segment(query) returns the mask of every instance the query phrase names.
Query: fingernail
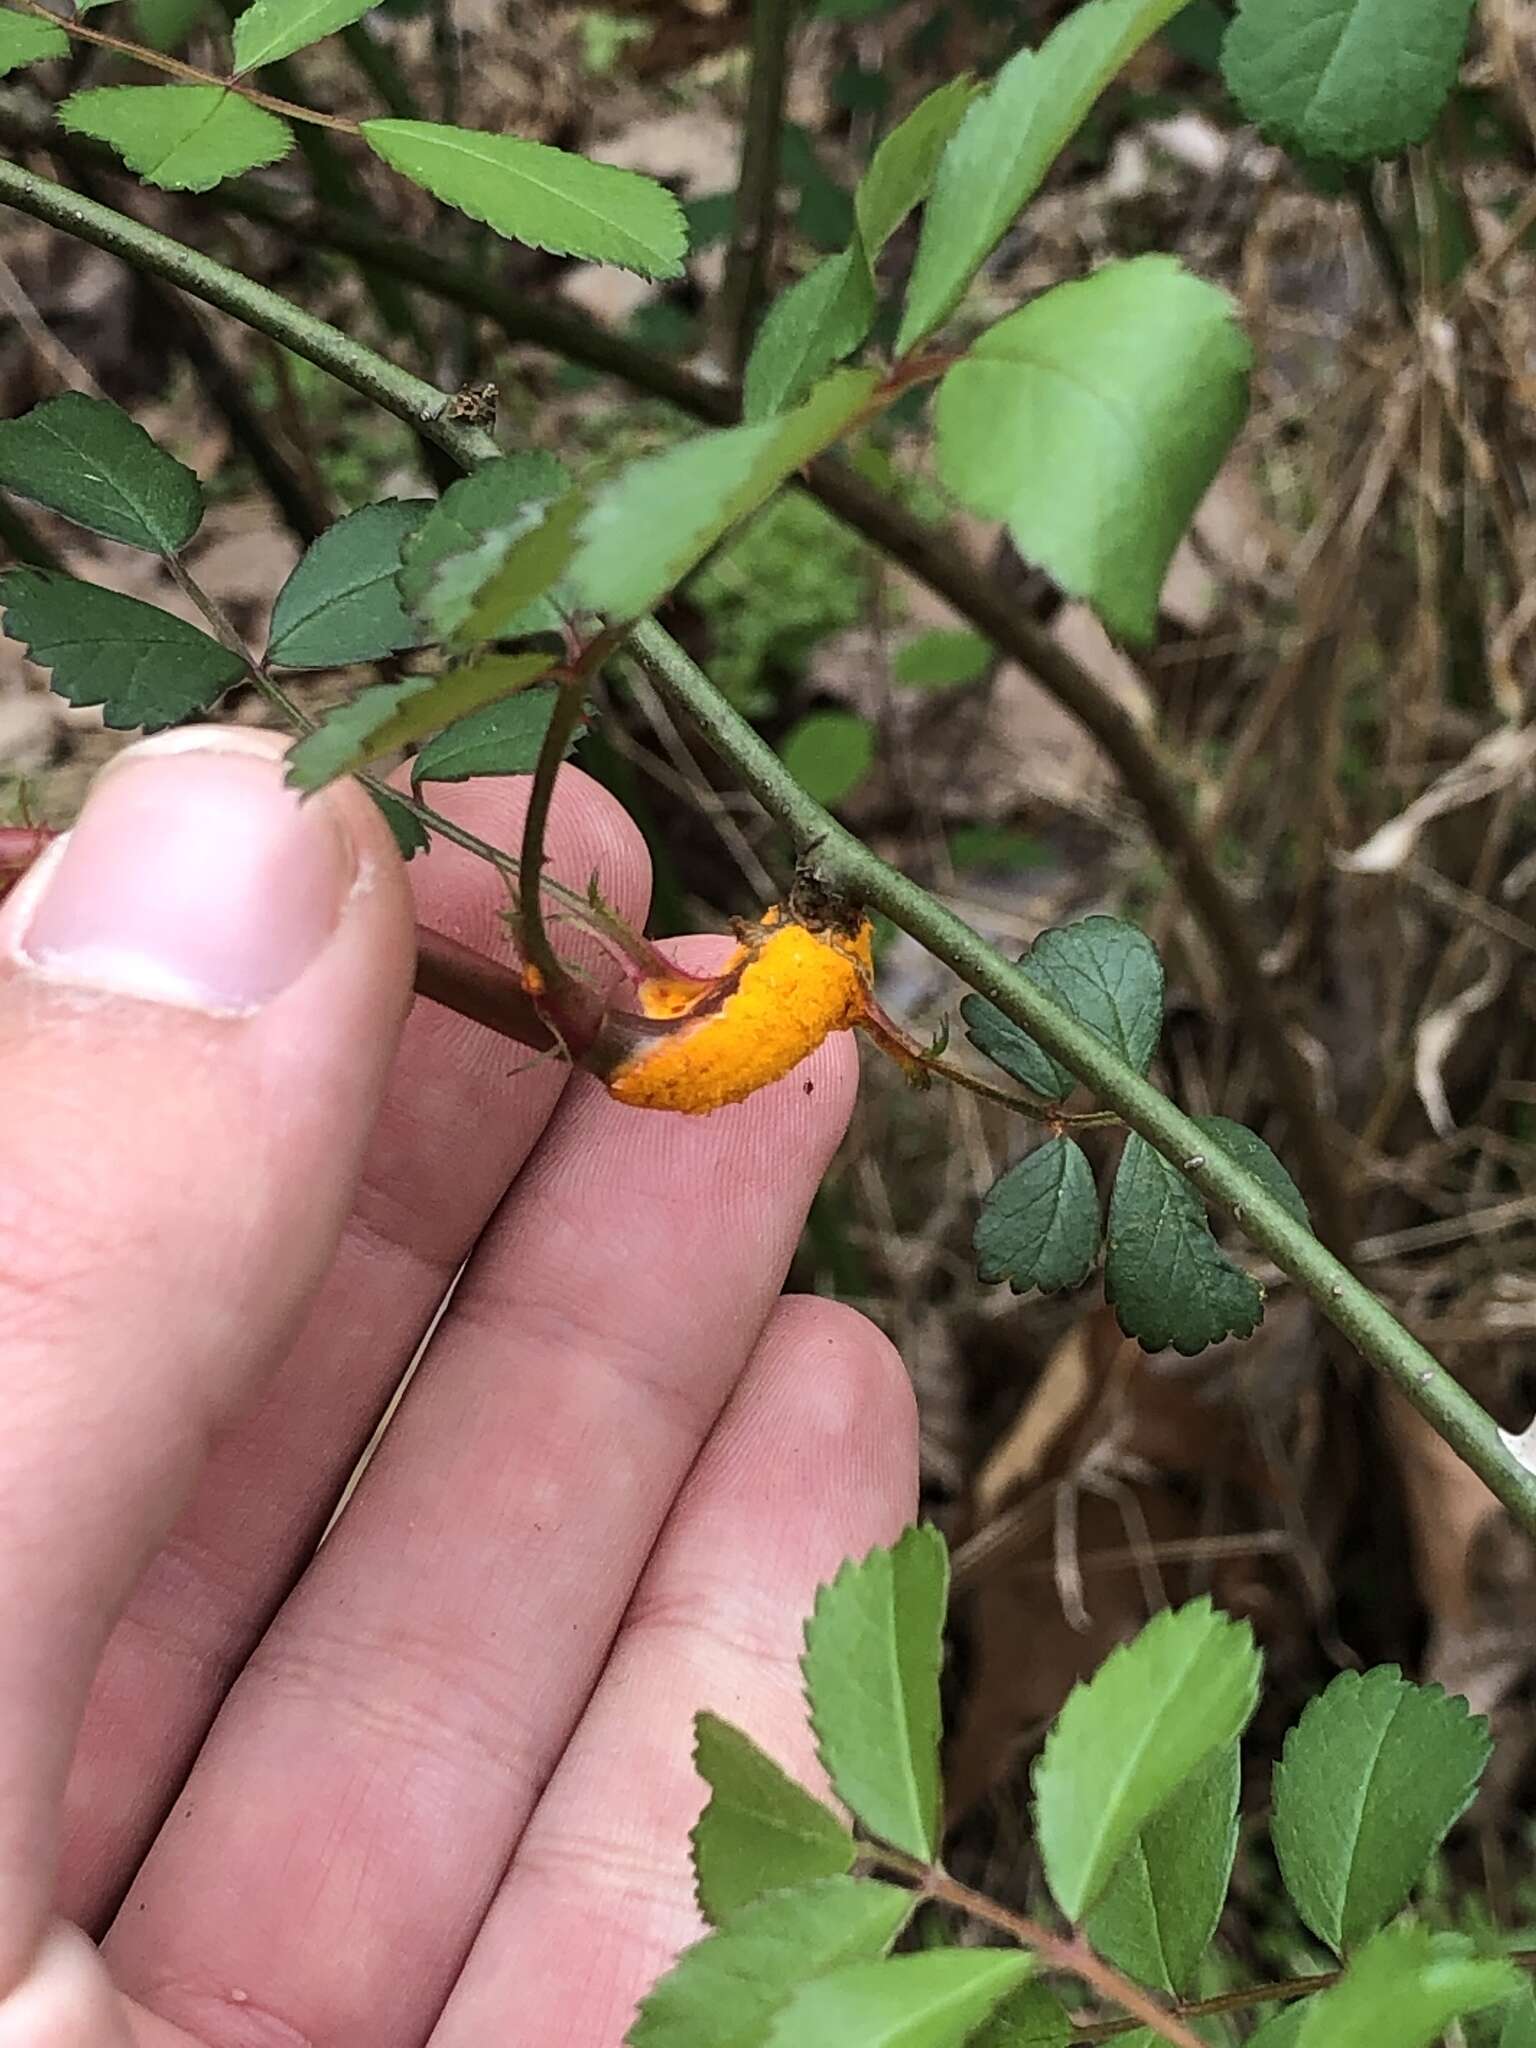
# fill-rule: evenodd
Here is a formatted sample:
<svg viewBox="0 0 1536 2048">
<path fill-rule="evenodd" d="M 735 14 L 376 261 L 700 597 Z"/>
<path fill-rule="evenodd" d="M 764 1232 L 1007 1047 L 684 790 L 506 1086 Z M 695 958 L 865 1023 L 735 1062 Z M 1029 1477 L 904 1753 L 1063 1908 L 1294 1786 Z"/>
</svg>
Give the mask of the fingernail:
<svg viewBox="0 0 1536 2048">
<path fill-rule="evenodd" d="M 195 728 L 162 735 L 124 751 L 98 779 L 76 824 L 28 877 L 17 908 L 25 921 L 15 952 L 34 971 L 71 985 L 220 1014 L 246 1014 L 270 1000 L 302 974 L 334 932 L 355 876 L 355 854 L 328 798 L 303 802 L 283 784 L 283 762 L 261 735 L 238 728 Z"/>
</svg>

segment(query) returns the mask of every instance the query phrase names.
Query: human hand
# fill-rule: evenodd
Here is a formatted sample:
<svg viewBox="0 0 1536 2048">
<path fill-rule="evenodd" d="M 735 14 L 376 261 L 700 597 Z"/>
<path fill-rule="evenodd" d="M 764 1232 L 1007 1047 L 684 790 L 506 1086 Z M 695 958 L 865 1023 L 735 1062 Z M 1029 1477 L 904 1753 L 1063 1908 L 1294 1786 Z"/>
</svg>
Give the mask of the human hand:
<svg viewBox="0 0 1536 2048">
<path fill-rule="evenodd" d="M 777 1295 L 805 1210 L 850 1109 L 855 1057 L 844 1034 L 778 1087 L 705 1121 L 633 1110 L 441 1009 L 409 1007 L 414 917 L 489 950 L 505 937 L 491 872 L 443 846 L 408 881 L 371 802 L 345 783 L 298 807 L 281 787 L 275 736 L 228 730 L 175 733 L 124 755 L 100 783 L 75 834 L 45 856 L 0 912 L 0 2048 L 484 2048 L 617 2048 L 638 1996 L 696 1932 L 685 1833 L 703 1795 L 690 1767 L 691 1713 L 714 1707 L 810 1776 L 795 1658 L 814 1585 L 910 1517 L 915 1463 L 909 1388 L 885 1339 L 846 1309 Z M 601 790 L 565 771 L 549 843 L 554 872 L 642 918 L 647 879 L 639 837 Z M 419 1374 L 338 1525 L 313 1555 L 346 1480 L 463 1260 L 470 1261 Z M 454 793 L 462 822 L 515 845 L 521 789 L 493 783 Z"/>
</svg>

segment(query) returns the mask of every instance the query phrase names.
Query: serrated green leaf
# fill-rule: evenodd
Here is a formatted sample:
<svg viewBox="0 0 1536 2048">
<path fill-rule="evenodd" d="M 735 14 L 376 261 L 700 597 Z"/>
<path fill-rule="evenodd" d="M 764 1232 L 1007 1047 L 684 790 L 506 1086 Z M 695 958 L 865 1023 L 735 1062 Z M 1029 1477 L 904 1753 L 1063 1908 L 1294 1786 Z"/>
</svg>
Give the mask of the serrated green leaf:
<svg viewBox="0 0 1536 2048">
<path fill-rule="evenodd" d="M 1036 51 L 1022 51 L 1001 69 L 989 93 L 971 107 L 943 155 L 928 205 L 896 348 L 904 356 L 950 314 L 983 261 L 1036 190 L 1101 93 L 1130 57 L 1177 12 L 1184 0 L 1090 0 L 1067 17 Z"/>
<path fill-rule="evenodd" d="M 585 523 L 583 545 L 572 568 L 572 579 L 584 603 L 626 619 L 643 613 L 695 566 L 724 533 L 764 502 L 787 477 L 844 433 L 873 396 L 878 380 L 872 371 L 842 371 L 830 377 L 797 409 L 766 422 L 699 435 L 664 453 L 632 464 L 596 497 Z"/>
<path fill-rule="evenodd" d="M 939 470 L 945 485 L 975 513 L 1004 520 L 1020 553 L 1044 568 L 1070 594 L 1090 602 L 1109 628 L 1130 640 L 1148 641 L 1155 635 L 1159 594 L 1175 549 L 1245 417 L 1251 352 L 1226 295 L 1187 272 L 1172 258 L 1155 254 L 1109 265 L 1086 279 L 1055 287 L 989 330 L 944 377 L 935 408 Z"/>
<path fill-rule="evenodd" d="M 807 793 L 826 806 L 836 806 L 849 797 L 870 772 L 875 758 L 875 734 L 868 720 L 854 713 L 832 710 L 809 712 L 792 726 L 780 743 L 779 753 L 785 767 Z"/>
<path fill-rule="evenodd" d="M 233 36 L 234 71 L 236 75 L 276 62 L 357 21 L 375 4 L 375 0 L 255 0 L 235 21 Z"/>
<path fill-rule="evenodd" d="M 1163 967 L 1155 947 L 1141 930 L 1114 918 L 1095 916 L 1043 932 L 1018 963 L 1023 975 L 1104 1041 L 1140 1073 L 1146 1073 L 1161 1033 L 1164 989 Z M 961 1005 L 969 1037 L 978 1051 L 1030 1090 L 1048 1100 L 1064 1100 L 1076 1084 L 1075 1078 L 987 1000 L 972 994 Z"/>
<path fill-rule="evenodd" d="M 1455 84 L 1475 0 L 1242 0 L 1223 46 L 1222 67 L 1228 86 L 1244 111 L 1265 133 L 1301 155 L 1355 161 L 1394 154 L 1427 137 Z"/>
<path fill-rule="evenodd" d="M 482 776 L 532 774 L 556 705 L 556 688 L 527 688 L 459 718 L 423 745 L 411 764 L 412 782 L 458 782 Z M 491 655 L 475 665 L 476 669 L 524 657 Z"/>
<path fill-rule="evenodd" d="M 1150 1352 L 1170 1347 L 1189 1357 L 1227 1336 L 1249 1337 L 1262 1320 L 1264 1298 L 1261 1286 L 1226 1257 L 1210 1231 L 1202 1199 L 1191 1183 L 1138 1135 L 1132 1134 L 1125 1147 L 1110 1199 L 1106 1239 L 1105 1289 L 1122 1330 Z"/>
<path fill-rule="evenodd" d="M 360 124 L 363 138 L 383 162 L 445 203 L 486 224 L 502 236 L 554 253 L 614 264 L 660 279 L 681 275 L 686 247 L 686 224 L 679 204 L 665 188 L 648 178 L 521 137 L 484 134 L 436 123 L 376 118 Z"/>
<path fill-rule="evenodd" d="M 960 2048 L 998 2005 L 1026 1977 L 1032 1965 L 1028 1956 L 999 1949 L 949 1949 L 901 1956 L 882 1962 L 851 1965 L 816 1979 L 792 1998 L 767 2036 L 768 2048 L 878 2048 Z"/>
<path fill-rule="evenodd" d="M 0 8 L 0 78 L 21 67 L 45 60 L 68 55 L 69 39 L 63 30 L 37 16 L 25 15 L 9 8 Z"/>
<path fill-rule="evenodd" d="M 401 606 L 396 585 L 404 541 L 418 531 L 433 509 L 428 500 L 387 500 L 360 508 L 339 520 L 311 544 L 282 587 L 274 607 L 267 651 L 269 661 L 296 669 L 339 666 L 378 659 L 419 644 L 422 637 Z"/>
<path fill-rule="evenodd" d="M 1519 1973 L 1507 1962 L 1476 1959 L 1467 1943 L 1455 1937 L 1431 1935 L 1423 1926 L 1408 1921 L 1379 1932 L 1354 1958 L 1338 1984 L 1307 2001 L 1306 2017 L 1295 2035 L 1296 2048 L 1428 2048 L 1452 2021 L 1513 1994 L 1521 1985 Z"/>
<path fill-rule="evenodd" d="M 26 645 L 33 661 L 52 670 L 52 688 L 73 705 L 101 706 L 107 726 L 153 731 L 182 721 L 208 708 L 245 673 L 241 658 L 191 625 L 147 603 L 48 570 L 20 569 L 0 574 L 0 600 L 8 636 Z"/>
<path fill-rule="evenodd" d="M 713 2048 L 764 2048 L 776 2018 L 800 1987 L 827 1971 L 884 1954 L 916 1903 L 911 1893 L 874 1881 L 832 1877 L 796 1889 L 769 1894 L 733 1914 L 724 1926 L 689 1948 L 642 2002 L 638 2016 L 625 2038 L 628 2048 L 697 2048 L 706 2039 Z"/>
<path fill-rule="evenodd" d="M 974 80 L 961 75 L 930 92 L 880 143 L 856 190 L 853 204 L 860 240 L 871 263 L 910 212 L 928 196 L 948 144 L 978 93 Z"/>
<path fill-rule="evenodd" d="M 111 86 L 74 93 L 57 112 L 62 127 L 106 143 L 146 182 L 166 190 L 207 191 L 232 176 L 279 161 L 292 146 L 292 132 L 280 118 L 221 85 Z"/>
<path fill-rule="evenodd" d="M 1194 1119 L 1202 1132 L 1228 1153 L 1264 1187 L 1288 1212 L 1295 1220 L 1310 1228 L 1310 1217 L 1305 1201 L 1290 1174 L 1265 1141 L 1249 1128 L 1231 1119 L 1218 1116 L 1202 1116 Z"/>
<path fill-rule="evenodd" d="M 795 1781 L 746 1734 L 711 1713 L 695 1716 L 694 1767 L 711 1789 L 711 1797 L 690 1835 L 698 1901 L 713 1925 L 767 1892 L 790 1888 L 851 1871 L 856 1853 L 855 1839 L 839 1818 Z"/>
<path fill-rule="evenodd" d="M 1272 1834 L 1282 1876 L 1304 1922 L 1339 1954 L 1355 1948 L 1400 1910 L 1448 1831 L 1470 1804 L 1492 1748 L 1485 1720 L 1472 1716 L 1464 1699 L 1406 1681 L 1394 1665 L 1362 1673 L 1342 1672 L 1306 1709 L 1286 1740 L 1282 1762 L 1276 1769 Z"/>
<path fill-rule="evenodd" d="M 905 687 L 938 691 L 981 679 L 995 654 L 991 643 L 980 634 L 964 630 L 935 629 L 920 635 L 897 650 L 892 662 L 892 680 Z"/>
<path fill-rule="evenodd" d="M 577 548 L 577 530 L 588 505 L 584 492 L 573 491 L 550 504 L 530 508 L 520 523 L 485 540 L 474 553 L 483 573 L 449 638 L 457 645 L 467 646 L 542 628 L 547 613 L 534 609 L 570 564 Z"/>
<path fill-rule="evenodd" d="M 377 789 L 370 789 L 369 793 L 388 825 L 403 858 L 407 861 L 430 849 L 430 838 L 426 828 L 398 797 Z"/>
<path fill-rule="evenodd" d="M 1048 1294 L 1079 1286 L 1087 1278 L 1099 1250 L 1100 1220 L 1094 1177 L 1086 1157 L 1075 1140 L 1062 1136 L 1046 1140 L 995 1181 L 982 1203 L 973 1238 L 980 1279 L 989 1283 L 1007 1280 L 1015 1294 L 1037 1289 Z"/>
<path fill-rule="evenodd" d="M 286 779 L 289 785 L 307 792 L 319 789 L 362 762 L 365 747 L 411 698 L 434 686 L 435 677 L 416 675 L 391 683 L 376 684 L 362 690 L 354 698 L 327 711 L 314 730 L 299 740 L 288 753 Z"/>
<path fill-rule="evenodd" d="M 1498 2039 L 1498 2048 L 1536 2048 L 1536 1993 L 1528 1985 L 1512 2002 L 1504 2014 Z"/>
<path fill-rule="evenodd" d="M 1068 2048 L 1078 2036 L 1067 2011 L 1058 1998 L 1041 1984 L 1027 1981 L 1003 2000 L 979 2031 L 967 2038 L 967 2048 Z"/>
<path fill-rule="evenodd" d="M 353 773 L 477 708 L 527 687 L 554 666 L 552 656 L 541 652 L 490 656 L 472 666 L 433 676 L 412 676 L 395 683 L 374 685 L 326 713 L 317 728 L 298 742 L 289 754 L 288 780 L 292 786 L 313 791 L 345 773 Z"/>
<path fill-rule="evenodd" d="M 569 476 L 558 460 L 537 450 L 496 459 L 449 487 L 402 550 L 398 587 L 405 608 L 421 621 L 429 638 L 446 639 L 462 624 L 477 591 L 513 539 L 529 529 L 539 509 L 565 494 Z"/>
<path fill-rule="evenodd" d="M 201 488 L 194 473 L 164 450 L 119 406 L 69 391 L 39 404 L 18 418 L 0 422 L 0 485 L 64 515 L 92 532 L 153 552 L 170 553 L 182 547 L 196 531 L 204 511 Z"/>
<path fill-rule="evenodd" d="M 870 1835 L 925 1860 L 936 1853 L 940 1818 L 939 1736 L 940 1730 L 939 1677 L 948 1585 L 948 1555 L 942 1536 L 929 1525 L 906 1530 L 894 1546 L 874 1548 L 862 1561 L 846 1563 L 831 1583 L 820 1588 L 807 1629 L 802 1669 L 821 1760 L 838 1795 Z"/>
<path fill-rule="evenodd" d="M 1260 1658 L 1249 1626 L 1218 1613 L 1202 1598 L 1154 1617 L 1134 1640 L 1115 1649 L 1090 1680 L 1073 1688 L 1049 1736 L 1034 1772 L 1037 1835 L 1050 1889 L 1067 1919 L 1078 1922 L 1102 1894 L 1113 1872 L 1145 1825 L 1217 1750 L 1235 1741 L 1251 1715 L 1257 1696 Z"/>
<path fill-rule="evenodd" d="M 1176 1998 L 1188 1993 L 1220 1918 L 1237 1848 L 1240 1759 L 1236 1741 L 1215 1751 L 1144 1826 L 1116 1867 L 1084 1926 L 1088 1940 L 1102 1954 L 1137 1981 Z"/>
<path fill-rule="evenodd" d="M 874 281 L 862 250 L 857 244 L 825 259 L 774 300 L 759 329 L 743 377 L 743 414 L 748 423 L 762 422 L 800 400 L 828 369 L 858 348 L 869 333 L 877 307 Z"/>
</svg>

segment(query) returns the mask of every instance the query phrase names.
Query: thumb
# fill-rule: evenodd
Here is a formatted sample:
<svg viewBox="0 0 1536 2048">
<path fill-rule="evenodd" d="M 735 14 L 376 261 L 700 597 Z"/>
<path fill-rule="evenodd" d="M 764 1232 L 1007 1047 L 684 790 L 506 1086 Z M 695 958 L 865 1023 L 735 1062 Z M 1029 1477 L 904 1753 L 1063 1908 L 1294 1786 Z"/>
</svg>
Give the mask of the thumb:
<svg viewBox="0 0 1536 2048">
<path fill-rule="evenodd" d="M 343 784 L 301 804 L 283 785 L 279 736 L 238 728 L 194 728 L 129 747 L 100 777 L 73 832 L 51 847 L 0 910 L 0 1571 L 0 2048 L 34 2038 L 27 2016 L 46 2011 L 60 2023 L 48 2040 L 101 2043 L 95 1958 L 47 1929 L 61 1793 L 92 1672 L 116 1612 L 188 1491 L 210 1439 L 280 1358 L 328 1264 L 348 1208 L 411 984 L 410 894 L 386 827 L 361 789 Z"/>
</svg>

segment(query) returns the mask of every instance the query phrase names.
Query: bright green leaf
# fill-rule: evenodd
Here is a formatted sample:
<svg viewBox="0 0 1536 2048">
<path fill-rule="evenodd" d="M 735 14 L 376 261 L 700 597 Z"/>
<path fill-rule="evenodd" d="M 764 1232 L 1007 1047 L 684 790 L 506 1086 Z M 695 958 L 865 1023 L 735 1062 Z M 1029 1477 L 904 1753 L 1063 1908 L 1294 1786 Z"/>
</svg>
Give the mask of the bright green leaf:
<svg viewBox="0 0 1536 2048">
<path fill-rule="evenodd" d="M 289 56 L 360 19 L 376 0 L 256 0 L 236 19 L 233 36 L 234 69 L 238 75 Z"/>
<path fill-rule="evenodd" d="M 872 397 L 879 379 L 871 371 L 842 371 L 825 380 L 796 410 L 763 423 L 701 434 L 664 453 L 633 463 L 594 500 L 571 576 L 584 601 L 594 609 L 630 618 L 647 610 L 697 564 L 727 530 L 763 503 L 788 476 L 845 432 Z"/>
<path fill-rule="evenodd" d="M 534 525 L 539 510 L 566 492 L 570 477 L 558 460 L 538 450 L 497 459 L 450 486 L 402 550 L 398 589 L 406 609 L 422 621 L 427 637 L 446 640 L 459 628 L 474 602 L 476 593 L 504 559 L 514 541 Z"/>
<path fill-rule="evenodd" d="M 1134 1640 L 1115 1649 L 1090 1680 L 1072 1689 L 1034 1769 L 1037 1835 L 1048 1881 L 1062 1913 L 1077 1923 L 1102 1894 L 1116 1866 L 1148 1822 L 1216 1750 L 1233 1742 L 1247 1723 L 1257 1696 L 1260 1662 L 1250 1626 L 1216 1612 L 1207 1598 L 1156 1615 Z"/>
<path fill-rule="evenodd" d="M 221 85 L 111 86 L 75 93 L 58 108 L 62 127 L 106 143 L 147 182 L 166 190 L 207 191 L 232 176 L 279 161 L 292 145 L 292 133 L 282 120 Z"/>
<path fill-rule="evenodd" d="M 1074 1140 L 1060 1135 L 1038 1146 L 996 1181 L 983 1201 L 973 1237 L 979 1276 L 986 1283 L 1007 1280 L 1015 1294 L 1035 1289 L 1051 1294 L 1081 1285 L 1092 1268 L 1099 1247 L 1100 1219 L 1094 1180 L 1087 1158 Z"/>
<path fill-rule="evenodd" d="M 1284 1881 L 1305 1923 L 1339 1954 L 1354 1949 L 1400 1910 L 1448 1831 L 1469 1805 L 1492 1749 L 1485 1720 L 1471 1715 L 1465 1699 L 1406 1681 L 1394 1665 L 1363 1673 L 1344 1672 L 1309 1704 L 1288 1737 L 1275 1777 L 1272 1836 Z"/>
<path fill-rule="evenodd" d="M 978 515 L 1004 520 L 1021 554 L 1042 566 L 1070 594 L 1090 602 L 1113 632 L 1143 642 L 1155 635 L 1159 594 L 1175 549 L 1243 420 L 1251 352 L 1226 295 L 1187 272 L 1171 257 L 1155 255 L 1109 265 L 1086 279 L 1055 287 L 989 330 L 945 376 L 935 410 L 940 474 L 949 489 Z"/>
<path fill-rule="evenodd" d="M 1051 165 L 1084 120 L 1100 93 L 1131 56 L 1177 12 L 1184 0 L 1090 0 L 1067 17 L 1036 51 L 1023 50 L 1001 69 L 990 91 L 970 108 L 942 158 L 927 210 L 895 353 L 905 355 L 950 314 L 983 261 L 1039 187 Z"/>
<path fill-rule="evenodd" d="M 876 1882 L 832 1877 L 797 1889 L 769 1894 L 736 1912 L 724 1926 L 689 1948 L 642 2002 L 638 2016 L 625 2038 L 628 2048 L 697 2048 L 706 2040 L 712 2048 L 761 2048 L 769 2040 L 775 2019 L 801 1987 L 826 1972 L 883 1955 L 916 1903 L 911 1892 Z"/>
<path fill-rule="evenodd" d="M 26 15 L 9 8 L 0 8 L 0 77 L 31 63 L 68 55 L 69 39 L 62 29 L 36 16 Z"/>
<path fill-rule="evenodd" d="M 1068 2048 L 1078 2036 L 1067 2011 L 1058 1998 L 1042 1984 L 1027 1981 L 1003 2000 L 980 2030 L 967 2039 L 967 2048 Z"/>
<path fill-rule="evenodd" d="M 1137 1981 L 1178 1998 L 1188 1993 L 1220 1917 L 1237 1847 L 1240 1762 L 1237 1743 L 1225 1744 L 1198 1768 L 1146 1824 L 1116 1867 L 1084 1927 L 1088 1940 L 1102 1954 Z"/>
<path fill-rule="evenodd" d="M 1268 134 L 1300 155 L 1353 161 L 1392 155 L 1427 137 L 1455 85 L 1475 0 L 1242 0 L 1223 47 L 1222 64 L 1228 86 L 1246 114 Z"/>
<path fill-rule="evenodd" d="M 315 791 L 361 764 L 369 741 L 413 697 L 432 687 L 435 677 L 415 675 L 390 683 L 380 683 L 364 689 L 354 698 L 327 711 L 316 728 L 291 747 L 287 760 L 287 782 L 302 791 Z"/>
<path fill-rule="evenodd" d="M 870 331 L 876 308 L 875 286 L 866 260 L 857 244 L 826 258 L 774 300 L 759 329 L 744 375 L 743 414 L 748 423 L 760 422 L 798 402 L 828 369 L 859 347 Z"/>
<path fill-rule="evenodd" d="M 411 763 L 412 782 L 458 782 L 482 776 L 532 774 L 556 705 L 556 688 L 525 688 L 455 720 L 424 745 Z M 521 656 L 488 655 L 474 665 L 477 672 L 492 666 L 525 659 Z"/>
<path fill-rule="evenodd" d="M 1136 927 L 1106 916 L 1095 916 L 1043 932 L 1019 963 L 1021 973 L 1141 1073 L 1146 1073 L 1161 1032 L 1164 989 L 1163 965 L 1152 942 Z M 1073 1076 L 987 1000 L 972 994 L 961 1005 L 969 1036 L 976 1049 L 1031 1091 L 1049 1100 L 1064 1100 L 1076 1084 Z"/>
<path fill-rule="evenodd" d="M 1511 2003 L 1504 2015 L 1498 2039 L 1498 2048 L 1536 2048 L 1536 1993 L 1528 1985 Z"/>
<path fill-rule="evenodd" d="M 829 807 L 844 801 L 868 775 L 875 758 L 875 735 L 869 721 L 851 712 L 825 710 L 808 713 L 795 723 L 784 737 L 778 750 L 785 766 L 808 794 Z"/>
<path fill-rule="evenodd" d="M 404 541 L 419 529 L 432 509 L 428 501 L 390 500 L 362 507 L 338 521 L 312 543 L 281 589 L 274 607 L 267 652 L 270 661 L 289 668 L 322 668 L 374 660 L 419 644 L 421 636 L 403 610 L 395 587 Z"/>
<path fill-rule="evenodd" d="M 851 1965 L 815 1979 L 790 2001 L 767 2036 L 768 2048 L 961 2048 L 1000 2003 L 1026 1977 L 1033 1964 L 1028 1956 L 1004 1950 L 949 1948 L 901 1956 L 882 1962 Z"/>
<path fill-rule="evenodd" d="M 940 1814 L 939 1740 L 940 1732 L 939 1675 L 948 1585 L 948 1555 L 939 1531 L 924 1525 L 906 1530 L 894 1546 L 873 1549 L 862 1561 L 846 1563 L 831 1583 L 820 1587 L 807 1629 L 802 1669 L 821 1760 L 838 1795 L 871 1835 L 924 1860 L 936 1853 Z"/>
<path fill-rule="evenodd" d="M 928 196 L 946 147 L 978 93 L 974 81 L 962 75 L 931 91 L 880 143 L 855 192 L 854 206 L 860 241 L 871 263 L 909 213 Z"/>
<path fill-rule="evenodd" d="M 546 615 L 533 609 L 570 564 L 577 548 L 577 528 L 587 509 L 585 494 L 574 491 L 548 505 L 531 508 L 517 527 L 502 530 L 492 546 L 490 536 L 476 553 L 484 578 L 476 584 L 466 610 L 449 637 L 458 645 L 473 645 L 532 630 L 538 630 Z"/>
<path fill-rule="evenodd" d="M 438 676 L 412 676 L 395 683 L 375 685 L 327 713 L 317 729 L 300 740 L 289 754 L 288 781 L 305 791 L 319 788 L 342 774 L 354 772 L 486 704 L 523 689 L 549 671 L 554 659 L 543 652 L 491 656 L 469 667 L 450 670 Z"/>
<path fill-rule="evenodd" d="M 202 517 L 203 497 L 196 475 L 155 443 L 125 411 L 110 402 L 70 391 L 41 403 L 19 418 L 0 422 L 0 485 L 60 513 L 93 532 L 157 553 L 175 552 L 193 536 Z"/>
<path fill-rule="evenodd" d="M 897 651 L 892 663 L 892 680 L 906 687 L 939 690 L 979 680 L 989 668 L 995 650 L 983 635 L 963 630 L 934 629 L 911 640 Z"/>
<path fill-rule="evenodd" d="M 1210 1231 L 1202 1199 L 1190 1181 L 1134 1133 L 1126 1143 L 1111 1195 L 1106 1235 L 1105 1290 L 1123 1331 L 1151 1352 L 1170 1347 L 1189 1357 L 1227 1336 L 1249 1337 L 1262 1320 L 1264 1296 L 1259 1284 L 1227 1258 Z"/>
<path fill-rule="evenodd" d="M 794 1780 L 744 1733 L 711 1713 L 695 1716 L 695 1768 L 711 1789 L 711 1796 L 691 1835 L 697 1894 L 701 1908 L 714 1926 L 762 1894 L 845 1873 L 852 1869 L 856 1851 L 854 1838 L 840 1819 Z"/>
<path fill-rule="evenodd" d="M 427 829 L 396 795 L 377 789 L 370 789 L 369 793 L 388 825 L 403 858 L 408 862 L 418 854 L 429 851 L 430 841 Z"/>
<path fill-rule="evenodd" d="M 484 134 L 436 123 L 377 118 L 360 124 L 363 138 L 384 162 L 443 202 L 492 227 L 499 235 L 554 253 L 619 265 L 651 277 L 666 278 L 682 274 L 687 232 L 681 208 L 669 192 L 651 179 L 517 136 Z"/>
<path fill-rule="evenodd" d="M 1298 2048 L 1430 2048 L 1454 2019 L 1514 1994 L 1523 1982 L 1514 1966 L 1503 1961 L 1476 1959 L 1467 1943 L 1451 1936 L 1433 1936 L 1422 1925 L 1406 1922 L 1383 1930 L 1356 1955 L 1338 1984 L 1307 2002 L 1306 2016 L 1294 2038 Z"/>
<path fill-rule="evenodd" d="M 6 634 L 27 646 L 33 661 L 53 671 L 51 687 L 73 705 L 101 706 L 107 726 L 159 730 L 206 710 L 245 673 L 241 658 L 193 626 L 149 604 L 50 570 L 19 569 L 0 574 L 0 606 L 4 606 Z"/>
</svg>

